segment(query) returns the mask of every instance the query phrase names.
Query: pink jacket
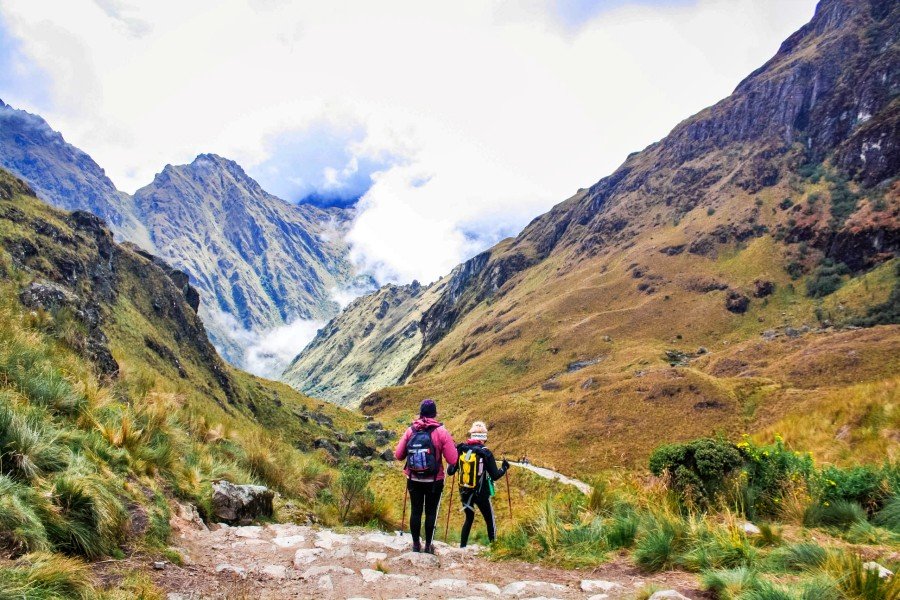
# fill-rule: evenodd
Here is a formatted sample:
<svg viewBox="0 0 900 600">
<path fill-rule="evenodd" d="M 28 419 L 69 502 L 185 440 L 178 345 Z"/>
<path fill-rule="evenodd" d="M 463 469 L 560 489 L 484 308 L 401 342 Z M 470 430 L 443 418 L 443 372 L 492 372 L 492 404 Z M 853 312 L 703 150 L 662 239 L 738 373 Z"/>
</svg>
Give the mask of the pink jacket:
<svg viewBox="0 0 900 600">
<path fill-rule="evenodd" d="M 419 418 L 408 428 L 399 441 L 394 454 L 397 461 L 406 459 L 406 446 L 414 430 L 418 431 L 430 427 L 435 427 L 431 432 L 431 436 L 435 449 L 436 458 L 438 463 L 438 473 L 435 480 L 443 480 L 445 476 L 443 460 L 450 464 L 456 464 L 458 457 L 456 446 L 449 432 L 435 419 L 427 418 Z M 404 473 L 409 477 L 409 470 L 404 467 Z"/>
</svg>

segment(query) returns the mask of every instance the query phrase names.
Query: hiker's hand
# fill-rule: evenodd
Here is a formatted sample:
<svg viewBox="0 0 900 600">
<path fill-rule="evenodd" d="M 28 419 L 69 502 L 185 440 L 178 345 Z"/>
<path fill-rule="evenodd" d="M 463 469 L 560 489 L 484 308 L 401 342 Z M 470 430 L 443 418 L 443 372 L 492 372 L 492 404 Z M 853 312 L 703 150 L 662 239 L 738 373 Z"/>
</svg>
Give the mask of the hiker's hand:
<svg viewBox="0 0 900 600">
<path fill-rule="evenodd" d="M 504 471 L 508 471 L 510 467 L 510 463 L 505 459 L 503 459 L 502 463 L 502 467 Z"/>
<path fill-rule="evenodd" d="M 453 464 L 454 465 L 448 465 L 447 472 L 448 475 L 453 476 L 455 473 L 457 469 L 457 465 Z"/>
</svg>

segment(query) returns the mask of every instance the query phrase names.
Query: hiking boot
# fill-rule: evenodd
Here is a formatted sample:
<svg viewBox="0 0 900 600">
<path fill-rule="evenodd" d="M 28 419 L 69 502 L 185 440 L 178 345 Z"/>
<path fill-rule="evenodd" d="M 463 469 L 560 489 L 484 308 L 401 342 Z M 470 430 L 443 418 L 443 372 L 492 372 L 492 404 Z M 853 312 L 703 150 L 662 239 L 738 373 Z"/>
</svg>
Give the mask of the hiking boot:
<svg viewBox="0 0 900 600">
<path fill-rule="evenodd" d="M 435 550 L 432 544 L 427 544 L 424 549 L 424 552 L 430 554 L 434 555 L 435 554 Z"/>
<path fill-rule="evenodd" d="M 418 553 L 422 552 L 422 548 L 420 542 L 416 541 L 413 542 L 413 547 L 412 551 L 416 553 Z"/>
</svg>

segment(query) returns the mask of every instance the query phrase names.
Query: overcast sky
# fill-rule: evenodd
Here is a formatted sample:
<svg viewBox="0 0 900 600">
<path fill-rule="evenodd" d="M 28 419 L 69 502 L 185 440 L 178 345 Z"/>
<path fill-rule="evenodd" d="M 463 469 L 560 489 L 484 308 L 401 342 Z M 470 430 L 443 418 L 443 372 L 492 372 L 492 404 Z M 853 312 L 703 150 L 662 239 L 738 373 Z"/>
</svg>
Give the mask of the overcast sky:
<svg viewBox="0 0 900 600">
<path fill-rule="evenodd" d="M 269 191 L 293 202 L 308 196 L 361 199 L 359 215 L 350 234 L 355 261 L 382 281 L 432 280 L 504 236 L 515 234 L 533 217 L 610 172 L 629 154 L 664 136 L 678 122 L 730 93 L 739 81 L 775 53 L 781 41 L 812 17 L 814 0 L 621 0 L 409 1 L 153 0 L 3 0 L 0 4 L 0 99 L 43 116 L 72 143 L 91 154 L 121 189 L 130 192 L 150 182 L 166 163 L 188 163 L 200 152 L 214 152 L 236 160 Z"/>
</svg>

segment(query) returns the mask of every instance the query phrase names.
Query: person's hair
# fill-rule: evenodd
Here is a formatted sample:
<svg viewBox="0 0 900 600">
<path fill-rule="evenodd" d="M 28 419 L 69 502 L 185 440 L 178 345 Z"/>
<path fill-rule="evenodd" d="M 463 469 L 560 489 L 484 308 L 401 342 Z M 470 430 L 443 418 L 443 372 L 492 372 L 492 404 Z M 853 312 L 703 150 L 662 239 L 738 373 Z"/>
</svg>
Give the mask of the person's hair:
<svg viewBox="0 0 900 600">
<path fill-rule="evenodd" d="M 435 401 L 429 398 L 425 398 L 421 403 L 419 413 L 421 417 L 431 418 L 435 418 L 437 415 L 437 409 Z"/>
</svg>

